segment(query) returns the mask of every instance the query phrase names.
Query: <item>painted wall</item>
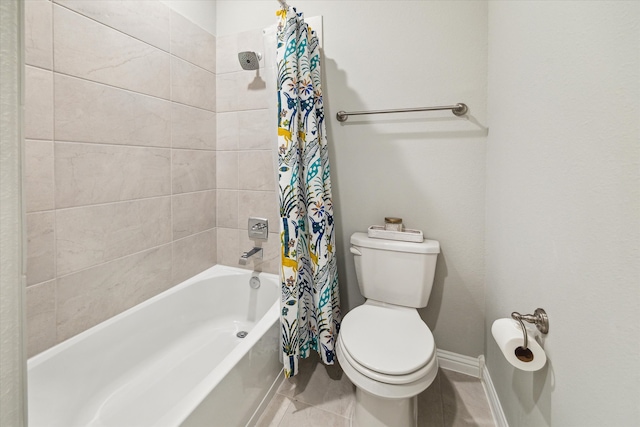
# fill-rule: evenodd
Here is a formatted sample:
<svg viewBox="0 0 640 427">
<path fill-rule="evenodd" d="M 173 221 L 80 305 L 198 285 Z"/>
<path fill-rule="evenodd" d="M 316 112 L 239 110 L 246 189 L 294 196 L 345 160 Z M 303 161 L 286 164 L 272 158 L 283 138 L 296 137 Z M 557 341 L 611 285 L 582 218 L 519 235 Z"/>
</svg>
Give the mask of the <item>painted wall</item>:
<svg viewBox="0 0 640 427">
<path fill-rule="evenodd" d="M 487 364 L 510 426 L 633 426 L 640 418 L 640 329 L 636 314 L 640 303 L 640 175 L 640 73 L 640 4 L 636 2 L 489 2 L 489 100 L 490 132 L 487 151 L 486 278 L 486 327 L 488 331 L 495 318 L 506 317 L 513 311 L 532 313 L 537 306 L 546 309 L 550 319 L 550 332 L 543 341 L 550 361 L 546 368 L 533 374 L 517 371 L 507 363 L 488 333 L 486 347 Z"/>
<path fill-rule="evenodd" d="M 23 28 L 24 10 L 21 2 L 17 0 L 0 2 L 0 76 L 0 146 L 0 361 L 0 425 L 20 427 L 26 425 L 26 366 L 23 341 L 24 333 L 23 319 L 25 271 L 24 254 L 24 213 L 22 179 L 23 147 L 22 149 L 23 63 Z"/>
<path fill-rule="evenodd" d="M 26 1 L 26 149 L 27 297 L 28 355 L 33 355 L 135 305 L 216 263 L 216 206 L 215 37 L 160 2 L 88 2 L 80 0 Z"/>
<path fill-rule="evenodd" d="M 487 3 L 482 2 L 396 1 L 392 10 L 387 2 L 341 1 L 334 2 L 301 0 L 294 3 L 308 17 L 322 15 L 324 30 L 324 75 L 332 173 L 337 223 L 338 259 L 343 307 L 350 309 L 362 303 L 349 250 L 349 237 L 353 232 L 366 230 L 369 225 L 382 223 L 385 216 L 404 217 L 405 227 L 422 229 L 429 238 L 441 240 L 442 249 L 430 304 L 420 312 L 433 331 L 438 348 L 473 356 L 482 355 L 484 344 L 484 266 L 484 196 L 486 120 Z M 275 24 L 276 1 L 218 1 L 216 28 L 219 36 Z M 466 102 L 472 111 L 469 120 L 456 118 L 450 112 L 420 113 L 353 118 L 341 125 L 333 118 L 338 110 L 363 110 L 452 104 Z"/>
</svg>

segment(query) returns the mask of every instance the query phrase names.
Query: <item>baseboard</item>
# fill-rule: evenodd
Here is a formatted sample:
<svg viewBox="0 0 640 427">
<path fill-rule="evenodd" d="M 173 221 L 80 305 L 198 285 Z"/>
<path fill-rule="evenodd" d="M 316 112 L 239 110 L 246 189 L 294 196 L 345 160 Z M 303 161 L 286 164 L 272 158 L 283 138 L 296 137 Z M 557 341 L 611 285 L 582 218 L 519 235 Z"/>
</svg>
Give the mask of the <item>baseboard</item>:
<svg viewBox="0 0 640 427">
<path fill-rule="evenodd" d="M 443 350 L 437 349 L 436 354 L 439 365 L 441 368 L 458 372 L 478 378 L 482 378 L 482 372 L 481 359 L 463 355 Z"/>
<path fill-rule="evenodd" d="M 496 427 L 509 427 L 506 417 L 503 410 L 495 388 L 493 384 L 488 370 L 484 361 L 484 355 L 479 357 L 483 359 L 481 377 L 482 382 L 494 419 Z"/>
<path fill-rule="evenodd" d="M 489 403 L 496 427 L 509 427 L 497 394 L 488 370 L 484 362 L 484 356 L 482 355 L 476 358 L 438 349 L 436 354 L 440 368 L 450 370 L 472 376 L 480 379 Z"/>
</svg>

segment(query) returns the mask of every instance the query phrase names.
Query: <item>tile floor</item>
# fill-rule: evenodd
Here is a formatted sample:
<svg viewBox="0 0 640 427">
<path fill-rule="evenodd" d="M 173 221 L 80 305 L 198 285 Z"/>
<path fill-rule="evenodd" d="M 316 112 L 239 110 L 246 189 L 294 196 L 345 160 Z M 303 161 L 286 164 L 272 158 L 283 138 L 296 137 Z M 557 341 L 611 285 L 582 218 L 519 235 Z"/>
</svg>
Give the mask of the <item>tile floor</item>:
<svg viewBox="0 0 640 427">
<path fill-rule="evenodd" d="M 324 367 L 314 356 L 301 362 L 300 373 L 295 377 L 284 381 L 257 423 L 257 427 L 349 427 L 355 396 L 354 387 L 338 365 Z M 470 426 L 487 427 L 494 427 L 494 422 L 484 390 L 479 379 L 452 371 L 440 369 L 438 374 L 432 385 L 424 392 L 419 395 L 418 427 L 466 427 Z"/>
</svg>

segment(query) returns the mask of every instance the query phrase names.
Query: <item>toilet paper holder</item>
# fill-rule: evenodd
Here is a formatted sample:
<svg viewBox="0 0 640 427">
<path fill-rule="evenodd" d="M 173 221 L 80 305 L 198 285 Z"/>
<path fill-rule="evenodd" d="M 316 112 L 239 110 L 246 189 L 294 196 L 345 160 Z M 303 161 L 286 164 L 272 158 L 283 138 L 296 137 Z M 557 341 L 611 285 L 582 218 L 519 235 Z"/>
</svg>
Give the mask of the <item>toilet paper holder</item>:
<svg viewBox="0 0 640 427">
<path fill-rule="evenodd" d="M 524 351 L 528 349 L 528 336 L 527 331 L 524 325 L 523 321 L 530 323 L 535 324 L 538 330 L 543 334 L 547 334 L 549 330 L 549 322 L 548 317 L 544 309 L 538 307 L 534 312 L 534 314 L 527 314 L 523 315 L 517 312 L 512 312 L 511 317 L 515 320 L 519 322 L 523 332 L 524 343 L 523 347 Z"/>
</svg>

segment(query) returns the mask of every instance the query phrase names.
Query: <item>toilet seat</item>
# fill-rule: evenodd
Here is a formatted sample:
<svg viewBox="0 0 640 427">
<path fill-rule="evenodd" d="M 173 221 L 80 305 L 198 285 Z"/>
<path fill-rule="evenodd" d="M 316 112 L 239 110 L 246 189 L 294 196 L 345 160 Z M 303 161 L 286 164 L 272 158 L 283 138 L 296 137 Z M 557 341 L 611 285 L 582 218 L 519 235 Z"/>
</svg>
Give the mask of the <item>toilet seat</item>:
<svg viewBox="0 0 640 427">
<path fill-rule="evenodd" d="M 361 374 L 373 380 L 386 384 L 401 385 L 411 383 L 419 380 L 425 376 L 433 367 L 428 363 L 419 369 L 409 374 L 395 375 L 384 374 L 367 368 L 356 361 L 351 354 L 339 335 L 338 340 L 342 349 L 342 355 L 347 363 L 350 365 Z"/>
<path fill-rule="evenodd" d="M 435 343 L 430 330 L 421 319 L 415 309 L 411 308 L 381 304 L 370 301 L 356 308 L 347 314 L 343 320 L 338 338 L 346 361 L 362 374 L 374 380 L 389 384 L 406 384 L 424 377 L 431 368 L 431 362 L 435 355 Z"/>
</svg>

